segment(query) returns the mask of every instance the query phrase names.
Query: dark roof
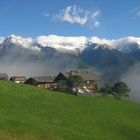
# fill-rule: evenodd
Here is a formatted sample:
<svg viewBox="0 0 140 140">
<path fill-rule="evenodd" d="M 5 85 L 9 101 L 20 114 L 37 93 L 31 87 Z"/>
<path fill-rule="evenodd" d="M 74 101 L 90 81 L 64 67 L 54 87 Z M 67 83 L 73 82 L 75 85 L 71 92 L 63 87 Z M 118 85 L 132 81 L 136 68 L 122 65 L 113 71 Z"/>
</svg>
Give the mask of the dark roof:
<svg viewBox="0 0 140 140">
<path fill-rule="evenodd" d="M 27 78 L 24 76 L 12 76 L 10 79 L 17 81 L 26 81 Z"/>
<path fill-rule="evenodd" d="M 99 74 L 96 73 L 96 72 L 89 70 L 82 70 L 80 71 L 71 71 L 66 73 L 62 73 L 64 76 L 68 78 L 69 76 L 74 75 L 80 75 L 85 81 L 92 80 L 99 80 L 100 78 Z"/>
<path fill-rule="evenodd" d="M 57 77 L 53 76 L 42 76 L 38 77 L 30 77 L 33 79 L 37 82 L 54 82 L 54 79 Z"/>
<path fill-rule="evenodd" d="M 8 79 L 8 75 L 5 73 L 0 73 L 0 79 Z"/>
</svg>

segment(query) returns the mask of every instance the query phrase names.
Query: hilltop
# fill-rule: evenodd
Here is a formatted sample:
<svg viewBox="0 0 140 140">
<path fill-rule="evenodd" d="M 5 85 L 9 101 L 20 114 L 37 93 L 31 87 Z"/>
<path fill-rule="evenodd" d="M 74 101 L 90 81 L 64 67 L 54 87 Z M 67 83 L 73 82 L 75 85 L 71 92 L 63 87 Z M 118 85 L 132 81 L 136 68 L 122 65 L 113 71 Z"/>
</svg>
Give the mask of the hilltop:
<svg viewBox="0 0 140 140">
<path fill-rule="evenodd" d="M 3 140 L 7 139 L 10 140 L 65 140 L 63 139 L 70 140 L 113 140 L 140 140 L 140 105 L 126 100 L 121 100 L 119 101 L 109 97 L 87 97 L 73 96 L 73 95 L 50 91 L 27 85 L 10 83 L 11 82 L 0 81 L 0 139 Z"/>
</svg>

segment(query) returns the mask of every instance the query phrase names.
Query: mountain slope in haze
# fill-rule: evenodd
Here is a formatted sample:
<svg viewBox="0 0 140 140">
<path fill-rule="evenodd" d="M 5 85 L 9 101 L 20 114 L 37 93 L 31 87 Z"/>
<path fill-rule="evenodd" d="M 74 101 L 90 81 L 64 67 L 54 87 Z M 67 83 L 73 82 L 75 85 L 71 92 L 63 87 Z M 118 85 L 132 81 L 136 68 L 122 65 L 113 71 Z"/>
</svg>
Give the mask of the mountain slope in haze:
<svg viewBox="0 0 140 140">
<path fill-rule="evenodd" d="M 129 37 L 116 40 L 110 40 L 102 39 L 95 37 L 88 38 L 83 36 L 79 37 L 68 37 L 52 35 L 46 36 L 41 36 L 35 39 L 29 38 L 25 38 L 18 36 L 12 35 L 5 38 L 0 38 L 0 63 L 1 67 L 0 71 L 3 71 L 12 74 L 16 74 L 33 75 L 45 75 L 48 73 L 55 73 L 59 71 L 66 71 L 71 69 L 84 68 L 92 67 L 95 68 L 105 76 L 111 75 L 111 79 L 119 78 L 123 73 L 136 63 L 140 61 L 140 38 L 133 37 Z"/>
<path fill-rule="evenodd" d="M 102 72 L 104 79 L 108 80 L 112 79 L 111 82 L 118 78 L 120 78 L 122 75 L 124 73 L 132 66 L 137 62 L 140 61 L 140 59 L 137 57 L 140 56 L 140 51 L 138 50 L 133 52 L 127 53 L 123 53 L 115 49 L 109 49 L 105 46 L 107 45 L 91 44 L 82 52 L 81 57 L 82 60 L 95 68 L 99 71 Z M 136 54 L 137 52 L 137 56 Z"/>
<path fill-rule="evenodd" d="M 106 68 L 108 71 L 108 66 L 110 66 L 110 70 L 111 70 L 117 67 L 120 68 L 118 67 L 123 67 L 131 64 L 134 63 L 135 59 L 132 57 L 128 55 L 122 53 L 117 50 L 113 49 L 108 49 L 104 46 L 106 45 L 93 44 L 91 44 L 82 52 L 81 57 L 84 61 L 88 62 L 89 64 L 94 66 L 98 69 L 103 68 L 103 71 L 106 71 Z M 98 48 L 95 47 L 99 46 L 98 47 Z"/>
<path fill-rule="evenodd" d="M 11 36 L 7 38 L 0 44 L 0 64 L 1 66 L 0 71 L 5 72 L 11 75 L 15 75 L 20 74 L 28 76 L 43 75 L 51 74 L 55 74 L 59 72 L 60 71 L 66 71 L 70 69 L 76 69 L 81 66 L 81 63 L 84 67 L 84 63 L 74 54 L 68 52 L 64 53 L 58 51 L 54 48 L 46 46 L 45 47 L 35 42 L 29 42 L 22 45 L 23 42 L 21 38 L 16 38 L 15 36 Z M 25 42 L 25 40 L 27 41 L 29 39 L 24 39 Z"/>
</svg>

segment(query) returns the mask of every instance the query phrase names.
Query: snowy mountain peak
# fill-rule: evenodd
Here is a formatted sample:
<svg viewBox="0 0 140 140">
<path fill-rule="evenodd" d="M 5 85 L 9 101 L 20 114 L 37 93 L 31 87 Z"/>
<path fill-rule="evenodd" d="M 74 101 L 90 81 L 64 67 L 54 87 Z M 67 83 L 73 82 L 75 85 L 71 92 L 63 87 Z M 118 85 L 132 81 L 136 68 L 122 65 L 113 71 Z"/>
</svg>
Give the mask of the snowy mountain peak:
<svg viewBox="0 0 140 140">
<path fill-rule="evenodd" d="M 90 41 L 93 43 L 100 44 L 99 46 L 99 48 L 101 44 L 103 48 L 104 47 L 110 49 L 115 49 L 121 52 L 127 53 L 133 51 L 135 49 L 140 49 L 140 38 L 136 37 L 133 37 L 131 36 L 119 39 L 115 39 L 117 40 L 113 39 L 109 40 L 105 39 L 103 39 L 93 36 L 95 37 L 91 37 Z M 98 48 L 97 46 L 96 48 Z"/>
<path fill-rule="evenodd" d="M 12 35 L 9 36 L 5 38 L 5 42 L 10 43 L 16 44 L 17 45 L 22 46 L 26 48 L 27 48 L 32 44 L 33 40 L 32 38 L 24 38 L 20 36 L 17 36 L 12 34 Z"/>
<path fill-rule="evenodd" d="M 5 37 L 0 37 L 0 42 L 1 48 L 7 45 L 14 44 L 17 46 L 23 47 L 24 48 L 36 50 L 40 51 L 42 47 L 50 47 L 62 52 L 79 53 L 81 53 L 88 45 L 93 44 L 97 44 L 95 48 L 93 49 L 98 49 L 96 48 L 100 47 L 108 49 L 115 49 L 121 52 L 127 53 L 133 51 L 137 49 L 140 49 L 140 38 L 136 37 L 129 36 L 129 37 L 118 39 L 115 40 L 115 39 L 108 40 L 103 38 L 104 39 L 99 38 L 95 36 L 88 38 L 90 37 L 80 36 L 62 36 L 52 35 L 44 36 L 40 36 L 35 39 L 29 38 L 24 38 L 20 36 L 14 35 L 13 34 L 9 36 L 4 38 Z"/>
<path fill-rule="evenodd" d="M 4 37 L 0 37 L 0 45 L 4 40 L 5 38 Z"/>
<path fill-rule="evenodd" d="M 67 36 L 69 37 L 63 36 L 50 35 L 46 36 L 39 36 L 36 40 L 37 43 L 40 44 L 45 47 L 46 46 L 48 46 L 56 49 L 60 51 L 68 50 L 69 51 L 74 51 L 78 49 L 81 51 L 85 48 L 85 45 L 88 41 L 86 37 L 85 36 L 75 37 Z"/>
<path fill-rule="evenodd" d="M 14 44 L 15 46 L 19 46 L 27 49 L 40 51 L 40 47 L 39 49 L 38 47 L 34 45 L 34 40 L 31 38 L 24 38 L 20 36 L 18 36 L 11 34 L 13 35 L 11 35 L 7 37 L 4 37 L 6 38 L 2 40 L 1 43 L 1 48 L 3 48 L 5 46 L 11 46 L 9 45 Z"/>
</svg>

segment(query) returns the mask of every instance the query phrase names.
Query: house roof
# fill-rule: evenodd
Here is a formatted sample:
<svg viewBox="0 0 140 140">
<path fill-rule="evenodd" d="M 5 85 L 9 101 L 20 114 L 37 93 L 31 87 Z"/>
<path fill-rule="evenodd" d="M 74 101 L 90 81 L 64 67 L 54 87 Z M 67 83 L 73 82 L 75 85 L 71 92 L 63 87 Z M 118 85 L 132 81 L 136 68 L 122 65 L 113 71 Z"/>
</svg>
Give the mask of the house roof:
<svg viewBox="0 0 140 140">
<path fill-rule="evenodd" d="M 99 80 L 100 78 L 99 74 L 97 74 L 97 73 L 93 71 L 87 70 L 84 71 L 84 70 L 80 71 L 72 71 L 65 73 L 61 73 L 67 78 L 69 78 L 69 76 L 74 75 L 80 75 L 83 79 L 84 80 L 86 81 L 91 80 Z"/>
<path fill-rule="evenodd" d="M 3 79 L 7 79 L 8 77 L 9 76 L 5 73 L 0 73 L 0 78 Z"/>
<path fill-rule="evenodd" d="M 24 76 L 13 76 L 9 79 L 12 79 L 16 81 L 26 81 L 27 78 Z"/>
<path fill-rule="evenodd" d="M 33 79 L 37 82 L 54 82 L 54 79 L 57 77 L 53 76 L 42 76 L 38 77 L 30 77 Z"/>
</svg>

